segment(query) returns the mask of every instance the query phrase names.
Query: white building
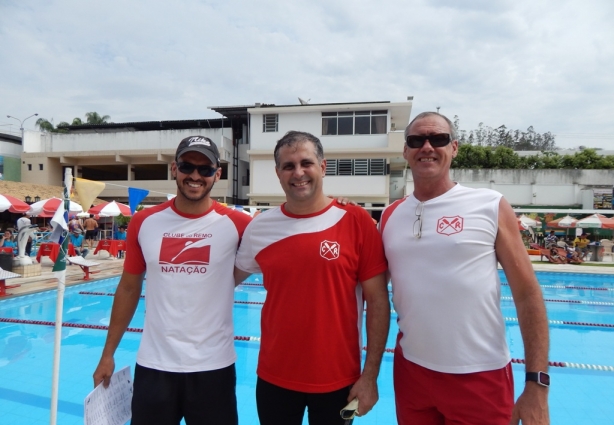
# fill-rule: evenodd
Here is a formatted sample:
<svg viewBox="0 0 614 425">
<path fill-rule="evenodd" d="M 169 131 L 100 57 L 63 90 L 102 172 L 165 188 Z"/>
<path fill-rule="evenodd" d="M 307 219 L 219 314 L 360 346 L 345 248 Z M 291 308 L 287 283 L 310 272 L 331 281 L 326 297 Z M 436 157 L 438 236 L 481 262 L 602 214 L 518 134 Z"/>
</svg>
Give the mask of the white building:
<svg viewBox="0 0 614 425">
<path fill-rule="evenodd" d="M 413 191 L 413 179 L 402 156 L 404 141 L 403 132 L 410 119 L 412 102 L 377 102 L 282 105 L 261 104 L 209 107 L 224 118 L 210 119 L 71 126 L 67 134 L 55 133 L 25 132 L 21 159 L 21 181 L 61 185 L 64 167 L 72 167 L 74 176 L 105 182 L 107 186 L 99 197 L 127 202 L 127 187 L 143 188 L 151 191 L 144 204 L 160 203 L 177 190 L 169 169 L 179 141 L 188 136 L 201 135 L 211 138 L 219 147 L 223 169 L 222 178 L 212 190 L 212 196 L 222 202 L 256 205 L 278 205 L 284 201 L 284 194 L 274 171 L 273 151 L 276 143 L 287 131 L 296 130 L 312 133 L 322 141 L 328 165 L 324 185 L 325 193 L 332 196 L 345 196 L 375 210 Z M 451 170 L 452 179 L 470 187 L 487 187 L 500 191 L 513 205 L 570 207 L 591 209 L 598 193 L 611 193 L 614 176 L 614 170 L 456 170 Z"/>
</svg>

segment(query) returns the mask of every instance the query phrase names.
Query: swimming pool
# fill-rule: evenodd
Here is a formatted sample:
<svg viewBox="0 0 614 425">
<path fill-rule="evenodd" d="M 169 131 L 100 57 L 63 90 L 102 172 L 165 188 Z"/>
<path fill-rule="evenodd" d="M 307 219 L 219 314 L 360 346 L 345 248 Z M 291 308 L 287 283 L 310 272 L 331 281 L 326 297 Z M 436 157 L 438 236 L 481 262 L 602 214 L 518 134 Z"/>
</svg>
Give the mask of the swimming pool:
<svg viewBox="0 0 614 425">
<path fill-rule="evenodd" d="M 579 424 L 614 424 L 614 296 L 614 275 L 537 272 L 538 278 L 542 286 L 550 320 L 551 344 L 550 359 L 556 366 L 551 366 L 552 385 L 550 393 L 551 422 L 558 425 Z M 42 293 L 0 301 L 0 320 L 17 320 L 0 324 L 0 424 L 49 424 L 54 328 L 48 324 L 55 319 L 55 290 Z M 59 392 L 58 424 L 83 424 L 83 399 L 92 388 L 92 374 L 97 364 L 106 335 L 104 330 L 86 327 L 103 327 L 108 325 L 113 293 L 118 280 L 114 278 L 67 288 L 64 305 L 64 322 L 61 358 L 61 374 Z M 260 336 L 259 324 L 261 304 L 266 296 L 259 276 L 252 276 L 245 285 L 239 286 L 235 293 L 235 334 L 246 339 L 235 341 L 238 353 L 237 372 L 237 393 L 241 425 L 258 424 L 254 392 L 256 378 L 255 374 L 259 342 L 248 338 Z M 380 400 L 371 413 L 354 422 L 358 424 L 388 425 L 396 423 L 392 385 L 392 353 L 385 353 L 379 380 Z M 501 274 L 503 283 L 501 304 L 506 323 L 507 340 L 514 360 L 524 359 L 523 347 L 509 288 L 505 284 L 505 276 Z M 141 333 L 127 331 L 116 353 L 116 370 L 128 364 L 133 368 Z M 523 364 L 513 364 L 517 397 L 523 388 L 524 370 Z M 140 302 L 130 328 L 143 327 L 144 303 Z M 387 347 L 393 348 L 397 330 L 394 313 Z"/>
</svg>

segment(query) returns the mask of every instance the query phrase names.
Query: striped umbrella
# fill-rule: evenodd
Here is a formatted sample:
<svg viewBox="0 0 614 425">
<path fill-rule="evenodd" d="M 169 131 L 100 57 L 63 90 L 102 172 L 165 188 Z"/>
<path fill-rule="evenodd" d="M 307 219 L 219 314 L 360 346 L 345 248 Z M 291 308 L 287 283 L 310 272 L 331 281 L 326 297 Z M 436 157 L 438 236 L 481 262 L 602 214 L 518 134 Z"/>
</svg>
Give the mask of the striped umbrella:
<svg viewBox="0 0 614 425">
<path fill-rule="evenodd" d="M 7 210 L 12 213 L 25 213 L 30 209 L 30 205 L 12 196 L 8 195 L 0 195 L 0 212 L 3 212 Z"/>
</svg>

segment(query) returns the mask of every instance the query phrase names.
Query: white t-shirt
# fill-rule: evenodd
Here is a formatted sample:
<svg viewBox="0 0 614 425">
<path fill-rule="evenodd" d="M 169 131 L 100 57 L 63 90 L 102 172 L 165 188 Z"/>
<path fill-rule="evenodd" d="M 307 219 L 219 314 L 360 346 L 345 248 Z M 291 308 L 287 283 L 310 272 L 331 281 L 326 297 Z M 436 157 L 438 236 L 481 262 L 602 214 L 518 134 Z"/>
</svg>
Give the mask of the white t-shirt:
<svg viewBox="0 0 614 425">
<path fill-rule="evenodd" d="M 132 218 L 127 236 L 127 247 L 124 267 L 127 272 L 135 274 L 146 272 L 146 307 L 144 331 L 136 362 L 142 366 L 159 370 L 174 372 L 194 372 L 221 369 L 234 363 L 236 359 L 232 313 L 234 304 L 234 282 L 233 273 L 236 251 L 245 228 L 250 220 L 249 216 L 225 207 L 215 202 L 212 208 L 201 216 L 185 215 L 174 208 L 174 201 L 170 200 L 160 205 L 139 212 Z"/>
<path fill-rule="evenodd" d="M 412 195 L 392 204 L 383 212 L 381 222 L 382 236 L 392 282 L 394 307 L 398 314 L 398 325 L 403 334 L 400 344 L 407 359 L 428 369 L 449 373 L 469 373 L 503 368 L 510 360 L 505 335 L 505 324 L 500 308 L 500 287 L 495 246 L 498 229 L 498 216 L 501 194 L 488 189 L 471 189 L 457 185 L 441 196 L 424 202 L 422 210 L 422 233 L 419 239 L 414 236 L 414 223 L 418 217 L 416 213 L 419 201 Z"/>
</svg>

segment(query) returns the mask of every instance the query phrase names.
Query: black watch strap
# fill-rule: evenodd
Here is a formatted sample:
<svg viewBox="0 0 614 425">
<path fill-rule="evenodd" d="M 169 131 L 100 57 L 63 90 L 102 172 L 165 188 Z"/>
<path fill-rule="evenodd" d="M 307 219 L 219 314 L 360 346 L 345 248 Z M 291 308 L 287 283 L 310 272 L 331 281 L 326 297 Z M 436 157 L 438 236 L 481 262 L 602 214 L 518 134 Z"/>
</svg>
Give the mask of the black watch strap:
<svg viewBox="0 0 614 425">
<path fill-rule="evenodd" d="M 551 386 L 550 385 L 550 375 L 545 372 L 540 372 L 542 371 L 538 372 L 527 372 L 526 375 L 525 381 L 529 381 L 539 383 L 537 384 L 547 387 Z"/>
</svg>

